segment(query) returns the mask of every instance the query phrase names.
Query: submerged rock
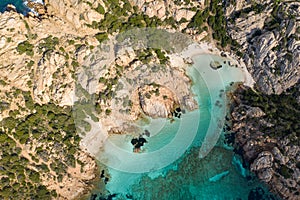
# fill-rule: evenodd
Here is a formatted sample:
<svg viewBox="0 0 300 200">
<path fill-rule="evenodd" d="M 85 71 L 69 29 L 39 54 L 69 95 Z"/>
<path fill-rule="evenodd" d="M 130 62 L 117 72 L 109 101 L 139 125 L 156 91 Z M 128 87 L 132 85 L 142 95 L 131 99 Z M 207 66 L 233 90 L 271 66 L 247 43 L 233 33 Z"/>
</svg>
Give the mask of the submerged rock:
<svg viewBox="0 0 300 200">
<path fill-rule="evenodd" d="M 210 182 L 217 182 L 218 181 L 229 174 L 229 171 L 225 171 L 223 172 L 218 174 L 210 178 L 209 179 Z"/>
<path fill-rule="evenodd" d="M 147 129 L 144 131 L 144 135 L 147 135 L 145 136 L 150 137 L 150 133 Z"/>
</svg>

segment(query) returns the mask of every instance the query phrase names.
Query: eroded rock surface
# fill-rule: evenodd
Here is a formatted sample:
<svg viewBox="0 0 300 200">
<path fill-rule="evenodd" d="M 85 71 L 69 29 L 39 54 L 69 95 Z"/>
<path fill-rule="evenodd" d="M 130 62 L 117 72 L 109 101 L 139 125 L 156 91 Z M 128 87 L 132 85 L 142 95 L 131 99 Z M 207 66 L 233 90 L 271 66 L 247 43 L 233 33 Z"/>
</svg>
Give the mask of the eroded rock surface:
<svg viewBox="0 0 300 200">
<path fill-rule="evenodd" d="M 280 94 L 298 82 L 300 75 L 300 45 L 299 38 L 300 34 L 299 30 L 300 22 L 300 3 L 296 1 L 282 1 L 278 3 L 270 1 L 256 1 L 256 3 L 245 1 L 238 1 L 234 4 L 227 1 L 227 13 L 229 22 L 228 29 L 230 36 L 238 42 L 240 47 L 244 53 L 243 57 L 249 71 L 257 83 L 260 90 L 267 94 Z"/>
<path fill-rule="evenodd" d="M 270 105 L 275 106 L 272 102 L 267 105 L 255 103 L 256 97 L 253 97 L 254 100 L 250 101 L 247 100 L 246 93 L 239 93 L 243 91 L 240 87 L 235 94 L 234 98 L 236 107 L 232 109 L 231 113 L 232 125 L 232 130 L 235 134 L 235 139 L 234 143 L 236 148 L 242 154 L 244 159 L 250 164 L 250 170 L 256 173 L 258 178 L 268 183 L 270 187 L 284 199 L 299 199 L 299 192 L 300 187 L 299 182 L 300 163 L 299 161 L 300 157 L 299 136 L 288 129 L 289 120 L 284 119 L 280 116 L 272 117 L 276 111 L 276 109 L 286 109 L 286 106 L 290 107 L 289 103 L 294 105 L 290 108 L 295 109 L 295 113 L 290 115 L 299 116 L 298 105 L 293 104 L 297 102 L 295 95 L 297 92 L 290 97 L 289 102 L 287 105 L 279 104 L 277 106 L 282 106 L 283 108 L 274 107 L 273 111 L 267 108 Z M 281 96 L 282 99 L 288 98 L 287 96 Z M 263 98 L 277 98 L 273 96 Z M 258 107 L 249 104 L 257 104 Z M 293 102 L 290 98 L 294 98 Z M 279 125 L 278 121 L 282 121 Z"/>
<path fill-rule="evenodd" d="M 138 89 L 139 101 L 139 103 L 144 113 L 149 116 L 155 118 L 160 117 L 164 118 L 168 117 L 172 117 L 172 113 L 179 104 L 177 98 L 174 93 L 165 87 L 157 86 L 145 86 L 143 87 Z"/>
</svg>

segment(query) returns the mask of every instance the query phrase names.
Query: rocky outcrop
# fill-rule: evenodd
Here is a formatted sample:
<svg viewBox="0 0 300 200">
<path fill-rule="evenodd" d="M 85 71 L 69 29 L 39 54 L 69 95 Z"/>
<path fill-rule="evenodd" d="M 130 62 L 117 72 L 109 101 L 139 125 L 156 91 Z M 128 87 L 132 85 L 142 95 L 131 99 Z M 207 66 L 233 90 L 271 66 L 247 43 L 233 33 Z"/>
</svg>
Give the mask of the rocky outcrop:
<svg viewBox="0 0 300 200">
<path fill-rule="evenodd" d="M 44 104 L 48 103 L 53 99 L 57 104 L 64 105 L 73 105 L 72 95 L 72 91 L 74 91 L 74 80 L 72 76 L 72 73 L 70 68 L 66 66 L 67 62 L 65 56 L 57 52 L 53 52 L 51 53 L 47 53 L 43 55 L 38 64 L 38 66 L 34 75 L 33 91 L 34 99 L 38 104 Z M 64 84 L 60 84 L 62 79 L 64 79 Z"/>
<path fill-rule="evenodd" d="M 300 195 L 298 191 L 300 190 L 299 179 L 300 181 L 300 161 L 299 163 L 300 155 L 299 136 L 290 132 L 286 126 L 283 127 L 275 122 L 287 120 L 279 117 L 276 119 L 272 118 L 269 109 L 268 112 L 264 112 L 261 108 L 267 108 L 263 105 L 256 102 L 257 97 L 253 97 L 253 101 L 248 101 L 249 97 L 244 97 L 251 94 L 242 93 L 243 89 L 239 88 L 234 94 L 235 104 L 231 111 L 232 132 L 234 133 L 235 137 L 234 145 L 236 149 L 243 157 L 246 162 L 249 163 L 251 171 L 257 174 L 258 178 L 268 184 L 272 190 L 279 194 L 284 199 L 299 199 Z M 284 105 L 277 105 L 272 103 L 271 99 L 269 99 L 270 105 L 275 106 L 282 106 L 284 110 Z M 260 106 L 258 107 L 251 105 L 251 103 Z M 264 98 L 277 98 L 269 96 Z M 299 93 L 292 94 L 293 97 Z M 300 107 L 293 104 L 296 108 Z M 297 115 L 297 112 L 291 115 Z M 281 131 L 286 132 L 286 134 L 281 132 Z M 291 100 L 289 103 L 292 104 Z"/>
<path fill-rule="evenodd" d="M 298 28 L 300 24 L 300 9 L 300 3 L 295 1 L 282 1 L 278 3 L 270 1 L 258 1 L 252 2 L 242 0 L 236 2 L 236 4 L 231 3 L 231 1 L 227 1 L 226 11 L 228 18 L 228 32 L 231 37 L 237 41 L 240 46 L 239 51 L 241 50 L 245 53 L 243 57 L 249 71 L 253 77 L 261 91 L 267 94 L 280 94 L 298 82 L 300 75 L 300 44 L 299 39 L 300 33 Z"/>
<path fill-rule="evenodd" d="M 69 167 L 66 169 L 67 175 L 63 177 L 61 181 L 59 181 L 55 178 L 57 175 L 52 169 L 50 172 L 41 176 L 42 182 L 49 190 L 55 190 L 60 199 L 76 199 L 80 196 L 86 195 L 93 187 L 93 181 L 97 180 L 98 169 L 96 161 L 86 152 L 82 151 L 75 155 L 78 160 L 82 163 L 82 166 L 78 164 L 74 167 Z"/>
<path fill-rule="evenodd" d="M 239 121 L 243 120 L 247 118 L 256 117 L 261 117 L 265 115 L 265 113 L 258 107 L 252 107 L 247 105 L 243 105 L 243 104 L 236 107 L 235 106 L 233 113 L 232 111 L 232 116 L 234 120 Z"/>
<path fill-rule="evenodd" d="M 150 17 L 156 16 L 157 17 L 162 20 L 166 19 L 166 18 L 170 17 L 174 18 L 177 22 L 183 19 L 189 20 L 194 16 L 195 12 L 191 10 L 192 7 L 201 6 L 203 6 L 203 3 L 199 1 L 192 1 L 188 4 L 185 4 L 181 2 L 168 1 L 140 0 L 131 0 L 131 4 L 138 6 L 139 9 L 143 12 Z"/>
<path fill-rule="evenodd" d="M 261 152 L 251 165 L 250 167 L 251 171 L 258 173 L 258 177 L 266 182 L 268 182 L 272 179 L 273 173 L 272 169 L 273 161 L 273 156 L 270 152 L 266 151 L 262 152 Z"/>
<path fill-rule="evenodd" d="M 63 13 L 61 16 L 53 7 L 52 3 L 62 3 L 62 8 L 67 1 L 46 1 L 45 6 L 50 10 L 37 10 L 40 15 L 32 15 L 24 16 L 13 11 L 0 13 L 0 94 L 1 102 L 0 121 L 10 116 L 14 118 L 18 120 L 37 112 L 35 103 L 41 104 L 39 108 L 44 104 L 51 105 L 59 105 L 55 112 L 60 113 L 64 106 L 73 104 L 74 74 L 74 68 L 79 65 L 77 59 L 76 51 L 78 47 L 83 46 L 81 39 L 84 38 L 84 45 L 88 46 L 92 45 L 96 46 L 98 43 L 94 36 L 97 31 L 86 27 L 79 31 L 86 21 L 80 21 L 78 15 L 68 18 L 73 22 L 68 22 Z M 66 165 L 66 173 L 60 175 L 58 180 L 58 175 L 53 169 L 48 173 L 44 173 L 37 168 L 41 180 L 40 184 L 46 187 L 49 191 L 54 190 L 58 196 L 57 199 L 78 199 L 80 195 L 86 194 L 93 186 L 91 182 L 96 178 L 97 170 L 97 165 L 95 160 L 77 145 L 72 155 L 82 163 L 73 167 Z M 28 159 L 37 156 L 36 148 L 43 144 L 41 141 L 37 144 L 33 143 L 21 149 L 31 151 Z M 54 153 L 54 148 L 48 149 L 52 153 L 50 157 L 56 160 L 66 159 L 63 153 L 58 156 Z M 85 6 L 70 10 L 84 13 L 83 10 L 90 5 L 84 4 Z M 56 138 L 60 138 L 65 134 L 62 130 Z M 38 5 L 32 5 L 36 10 Z M 53 163 L 50 159 L 48 165 Z M 22 94 L 26 92 L 26 98 Z M 17 113 L 12 116 L 12 112 Z M 30 126 L 30 130 L 35 129 Z M 97 12 L 93 9 L 91 12 Z M 46 141 L 47 144 L 52 142 Z M 78 20 L 74 19 L 78 16 Z M 5 110 L 1 108 L 5 106 Z M 61 152 L 65 152 L 64 148 Z"/>
<path fill-rule="evenodd" d="M 45 5 L 38 2 L 32 1 L 33 0 L 28 0 L 26 3 L 28 7 L 38 14 L 38 15 L 42 15 L 46 14 L 47 10 L 46 12 L 46 8 Z"/>
<path fill-rule="evenodd" d="M 86 33 L 87 34 L 92 32 L 96 31 L 85 26 L 86 23 L 90 24 L 94 21 L 99 21 L 103 19 L 104 15 L 99 13 L 94 9 L 97 8 L 99 4 L 103 6 L 105 4 L 101 1 L 89 1 L 67 0 L 45 0 L 45 4 L 47 9 L 47 15 L 53 15 L 59 18 L 69 25 L 71 25 L 82 33 Z"/>
<path fill-rule="evenodd" d="M 248 1 L 244 0 L 232 1 L 225 1 L 226 13 L 228 21 L 228 33 L 238 44 L 236 49 L 232 48 L 235 52 L 239 52 L 252 76 L 256 83 L 257 89 L 266 94 L 284 94 L 292 87 L 294 92 L 299 88 L 300 68 L 300 44 L 299 40 L 300 34 L 299 30 L 300 20 L 300 3 L 296 1 L 281 1 L 276 3 L 275 1 Z M 279 117 L 274 119 L 274 110 L 267 109 L 268 113 L 263 112 L 262 107 L 266 109 L 270 104 L 265 102 L 261 104 L 257 103 L 255 98 L 248 102 L 249 97 L 243 97 L 244 93 L 241 94 L 239 89 L 235 97 L 236 107 L 232 109 L 231 118 L 233 120 L 232 129 L 235 133 L 235 143 L 236 147 L 250 165 L 251 171 L 255 172 L 260 179 L 268 183 L 269 186 L 284 199 L 300 199 L 299 193 L 300 189 L 299 180 L 299 139 L 297 134 L 290 134 L 287 123 L 279 126 L 278 121 L 284 121 L 289 119 Z M 275 109 L 284 109 L 282 104 L 274 105 Z M 268 98 L 279 98 L 275 96 L 269 96 Z M 258 106 L 249 105 L 250 102 Z M 287 98 L 287 96 L 282 96 L 281 98 Z M 292 105 L 297 107 L 300 105 Z"/>
<path fill-rule="evenodd" d="M 177 98 L 173 92 L 167 88 L 162 86 L 152 86 L 147 85 L 143 87 L 138 89 L 138 93 L 139 97 L 140 105 L 144 113 L 149 116 L 155 118 L 162 117 L 160 118 L 172 117 L 172 113 L 179 104 Z"/>
</svg>

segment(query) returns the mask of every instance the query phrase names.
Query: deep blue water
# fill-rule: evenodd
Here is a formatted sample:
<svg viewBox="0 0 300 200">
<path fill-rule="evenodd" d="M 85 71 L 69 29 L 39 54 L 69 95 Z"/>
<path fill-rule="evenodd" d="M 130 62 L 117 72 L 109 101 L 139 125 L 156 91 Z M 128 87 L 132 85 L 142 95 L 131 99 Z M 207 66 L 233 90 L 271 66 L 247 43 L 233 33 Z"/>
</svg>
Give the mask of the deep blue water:
<svg viewBox="0 0 300 200">
<path fill-rule="evenodd" d="M 19 13 L 25 14 L 30 10 L 23 4 L 23 0 L 0 0 L 0 12 L 4 12 L 6 8 L 7 5 L 10 4 L 14 5 Z"/>
</svg>

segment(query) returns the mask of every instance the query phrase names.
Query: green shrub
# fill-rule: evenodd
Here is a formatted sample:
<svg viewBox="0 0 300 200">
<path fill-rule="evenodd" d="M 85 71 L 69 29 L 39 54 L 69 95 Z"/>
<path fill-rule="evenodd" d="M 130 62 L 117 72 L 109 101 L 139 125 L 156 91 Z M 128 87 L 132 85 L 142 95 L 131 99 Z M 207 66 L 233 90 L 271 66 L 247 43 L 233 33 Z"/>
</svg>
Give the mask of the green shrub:
<svg viewBox="0 0 300 200">
<path fill-rule="evenodd" d="M 49 37 L 43 39 L 43 42 L 39 43 L 38 47 L 39 49 L 40 54 L 41 53 L 43 49 L 45 51 L 54 50 L 57 44 L 58 46 L 59 42 L 59 39 L 56 37 L 54 37 L 52 35 L 48 36 Z"/>
<path fill-rule="evenodd" d="M 293 171 L 286 166 L 284 165 L 282 166 L 281 166 L 280 170 L 280 174 L 285 178 L 287 178 L 285 179 L 291 178 L 292 173 Z"/>
<path fill-rule="evenodd" d="M 105 10 L 103 6 L 99 3 L 98 2 L 98 7 L 95 9 L 98 13 L 103 14 L 105 14 Z"/>
<path fill-rule="evenodd" d="M 17 47 L 17 50 L 19 53 L 20 54 L 26 53 L 26 55 L 31 56 L 35 55 L 34 54 L 33 48 L 34 46 L 27 41 L 26 41 L 19 43 Z"/>
<path fill-rule="evenodd" d="M 31 60 L 27 63 L 27 67 L 32 67 L 34 65 L 34 61 L 32 60 Z"/>
<path fill-rule="evenodd" d="M 106 109 L 105 112 L 106 115 L 110 115 L 111 114 L 111 110 L 110 109 Z"/>
</svg>

